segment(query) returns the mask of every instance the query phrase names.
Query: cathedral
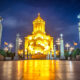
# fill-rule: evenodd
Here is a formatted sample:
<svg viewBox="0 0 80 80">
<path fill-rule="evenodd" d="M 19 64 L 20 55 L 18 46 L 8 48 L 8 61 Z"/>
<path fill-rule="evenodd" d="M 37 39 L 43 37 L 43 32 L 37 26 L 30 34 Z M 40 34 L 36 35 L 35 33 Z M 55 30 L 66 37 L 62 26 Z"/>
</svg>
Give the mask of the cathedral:
<svg viewBox="0 0 80 80">
<path fill-rule="evenodd" d="M 26 38 L 25 36 L 25 41 L 24 45 L 25 51 L 25 56 L 28 54 L 34 55 L 35 54 L 42 54 L 47 55 L 49 52 L 49 54 L 52 53 L 53 54 L 54 53 L 53 48 L 53 37 L 49 36 L 51 35 L 46 35 L 45 28 L 45 21 L 40 17 L 40 13 L 38 13 L 38 17 L 33 21 L 33 30 L 32 34 L 27 36 Z"/>
</svg>

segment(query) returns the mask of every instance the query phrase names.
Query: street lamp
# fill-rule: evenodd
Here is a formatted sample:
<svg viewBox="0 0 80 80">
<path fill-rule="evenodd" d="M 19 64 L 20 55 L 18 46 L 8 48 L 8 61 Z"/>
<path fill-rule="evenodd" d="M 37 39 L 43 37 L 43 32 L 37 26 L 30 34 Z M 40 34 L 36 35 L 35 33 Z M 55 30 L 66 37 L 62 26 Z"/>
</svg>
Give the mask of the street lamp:
<svg viewBox="0 0 80 80">
<path fill-rule="evenodd" d="M 67 48 L 67 52 L 70 46 L 70 44 L 66 43 L 65 47 Z"/>
<path fill-rule="evenodd" d="M 70 47 L 69 52 L 70 55 L 71 53 L 74 49 L 74 47 Z"/>
<path fill-rule="evenodd" d="M 5 47 L 4 50 L 6 53 L 8 51 L 8 47 Z"/>
<path fill-rule="evenodd" d="M 74 49 L 74 47 L 70 47 L 70 51 L 73 51 Z"/>
<path fill-rule="evenodd" d="M 10 53 L 13 47 L 12 43 L 11 42 L 8 46 L 9 47 L 9 51 Z"/>
</svg>

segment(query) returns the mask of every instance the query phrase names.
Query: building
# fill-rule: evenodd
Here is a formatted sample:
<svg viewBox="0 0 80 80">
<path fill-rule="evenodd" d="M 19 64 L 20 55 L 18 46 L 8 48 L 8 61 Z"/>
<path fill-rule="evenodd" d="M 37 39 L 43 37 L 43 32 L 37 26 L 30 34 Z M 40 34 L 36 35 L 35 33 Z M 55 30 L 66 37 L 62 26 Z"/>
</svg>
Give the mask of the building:
<svg viewBox="0 0 80 80">
<path fill-rule="evenodd" d="M 34 55 L 35 54 L 43 54 L 47 55 L 49 52 L 49 54 L 52 53 L 53 55 L 53 37 L 49 36 L 51 35 L 46 35 L 45 28 L 45 21 L 40 17 L 40 13 L 38 13 L 38 17 L 33 21 L 33 30 L 32 35 L 27 35 L 29 36 L 25 37 L 25 44 L 24 42 L 25 46 L 24 45 L 25 49 L 25 56 L 28 54 Z"/>
</svg>

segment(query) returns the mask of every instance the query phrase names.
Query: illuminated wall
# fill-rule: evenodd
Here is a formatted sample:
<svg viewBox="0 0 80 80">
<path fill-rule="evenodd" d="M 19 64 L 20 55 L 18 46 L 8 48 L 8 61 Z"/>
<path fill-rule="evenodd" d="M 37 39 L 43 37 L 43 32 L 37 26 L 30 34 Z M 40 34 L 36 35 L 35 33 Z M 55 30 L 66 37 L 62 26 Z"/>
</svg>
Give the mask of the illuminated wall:
<svg viewBox="0 0 80 80">
<path fill-rule="evenodd" d="M 50 35 L 46 35 L 45 28 L 45 21 L 40 17 L 40 13 L 39 13 L 37 18 L 33 21 L 33 30 L 32 35 L 30 35 L 26 37 L 25 38 L 25 54 L 28 54 L 26 53 L 31 54 L 39 54 L 37 53 L 48 54 L 49 52 L 49 55 L 51 51 L 53 55 L 53 37 L 50 37 Z"/>
</svg>

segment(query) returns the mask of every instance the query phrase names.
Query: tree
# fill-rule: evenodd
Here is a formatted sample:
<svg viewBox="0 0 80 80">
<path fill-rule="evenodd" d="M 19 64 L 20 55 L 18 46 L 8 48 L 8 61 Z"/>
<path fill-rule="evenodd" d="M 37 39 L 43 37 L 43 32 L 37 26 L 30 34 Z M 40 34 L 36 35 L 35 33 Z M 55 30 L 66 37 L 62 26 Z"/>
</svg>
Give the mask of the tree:
<svg viewBox="0 0 80 80">
<path fill-rule="evenodd" d="M 67 60 L 69 56 L 70 56 L 68 51 L 66 51 L 65 50 L 64 55 Z"/>
<path fill-rule="evenodd" d="M 72 57 L 75 58 L 76 58 L 76 55 L 80 55 L 80 49 L 78 48 L 74 50 L 72 54 Z"/>
<path fill-rule="evenodd" d="M 0 54 L 4 56 L 5 57 L 6 56 L 6 52 L 4 50 L 0 50 Z"/>
</svg>

